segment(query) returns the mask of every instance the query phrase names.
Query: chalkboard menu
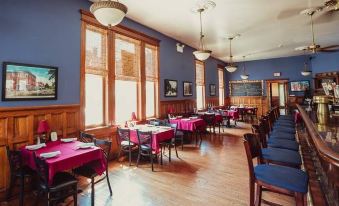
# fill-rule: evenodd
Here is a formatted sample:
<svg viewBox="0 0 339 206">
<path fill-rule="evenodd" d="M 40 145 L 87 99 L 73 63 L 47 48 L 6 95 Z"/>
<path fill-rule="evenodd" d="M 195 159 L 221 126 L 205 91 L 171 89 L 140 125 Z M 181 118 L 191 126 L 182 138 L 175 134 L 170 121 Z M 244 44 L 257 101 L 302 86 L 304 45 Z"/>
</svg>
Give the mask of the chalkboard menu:
<svg viewBox="0 0 339 206">
<path fill-rule="evenodd" d="M 229 82 L 230 92 L 230 96 L 263 96 L 263 82 L 262 80 L 254 81 L 250 80 L 252 81 L 245 80 L 247 81 L 231 81 Z"/>
</svg>

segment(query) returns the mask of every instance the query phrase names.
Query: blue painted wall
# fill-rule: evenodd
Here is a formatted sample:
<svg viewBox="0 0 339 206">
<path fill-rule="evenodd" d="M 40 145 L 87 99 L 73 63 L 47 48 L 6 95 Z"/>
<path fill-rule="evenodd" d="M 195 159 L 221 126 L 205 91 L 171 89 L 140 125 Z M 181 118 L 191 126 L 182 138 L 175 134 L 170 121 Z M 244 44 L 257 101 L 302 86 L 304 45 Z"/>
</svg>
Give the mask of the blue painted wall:
<svg viewBox="0 0 339 206">
<path fill-rule="evenodd" d="M 301 76 L 301 72 L 303 69 L 305 58 L 304 56 L 295 56 L 293 57 L 277 58 L 271 59 L 248 61 L 246 63 L 246 70 L 249 75 L 249 80 L 257 80 L 280 79 L 289 79 L 290 81 L 297 80 L 310 80 L 312 83 L 312 76 L 307 77 Z M 243 63 L 238 63 L 238 70 L 233 73 L 227 73 L 227 80 L 241 80 L 240 76 L 243 71 Z M 281 72 L 281 77 L 274 77 L 273 74 L 275 72 Z M 296 95 L 303 95 L 303 92 L 299 93 L 290 93 Z M 265 90 L 266 85 L 264 85 L 264 90 Z M 264 91 L 265 95 L 267 93 Z"/>
<path fill-rule="evenodd" d="M 312 59 L 312 63 L 313 75 L 314 75 L 317 73 L 335 71 L 339 71 L 339 52 L 334 52 L 336 53 L 319 53 Z"/>
<path fill-rule="evenodd" d="M 80 16 L 79 9 L 84 9 L 88 10 L 90 2 L 83 0 L 59 0 L 55 1 L 37 0 L 1 0 L 1 5 L 0 20 L 1 24 L 0 39 L 0 64 L 4 61 L 11 61 L 15 62 L 56 66 L 59 67 L 58 100 L 38 101 L 0 102 L 0 107 L 23 106 L 60 104 L 77 104 L 80 100 L 80 32 Z M 169 100 L 189 98 L 193 99 L 196 96 L 188 97 L 183 97 L 182 81 L 188 81 L 195 82 L 194 75 L 195 67 L 192 53 L 195 49 L 185 46 L 183 54 L 176 52 L 176 45 L 177 41 L 149 28 L 126 18 L 121 24 L 161 40 L 160 47 L 160 82 L 161 100 Z M 223 62 L 210 58 L 206 63 L 206 84 L 213 83 L 217 84 L 217 64 Z M 173 79 L 178 80 L 178 97 L 174 98 L 164 98 L 164 79 Z"/>
</svg>

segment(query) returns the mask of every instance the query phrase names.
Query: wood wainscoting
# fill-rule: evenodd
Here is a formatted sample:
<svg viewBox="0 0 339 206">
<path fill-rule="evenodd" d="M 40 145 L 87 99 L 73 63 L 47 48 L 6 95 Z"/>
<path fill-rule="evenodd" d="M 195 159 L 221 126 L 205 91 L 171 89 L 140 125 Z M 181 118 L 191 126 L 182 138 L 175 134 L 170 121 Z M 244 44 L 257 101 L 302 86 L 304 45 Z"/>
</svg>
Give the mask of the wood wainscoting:
<svg viewBox="0 0 339 206">
<path fill-rule="evenodd" d="M 167 114 L 171 107 L 172 109 L 173 107 L 174 113 L 181 113 L 192 112 L 196 106 L 196 100 L 194 99 L 186 99 L 184 100 L 180 100 L 164 101 L 160 101 L 160 109 L 159 114 L 160 118 L 164 118 L 167 117 Z"/>
<path fill-rule="evenodd" d="M 262 114 L 264 114 L 268 111 L 267 98 L 264 96 L 229 96 L 227 102 L 225 99 L 225 103 L 229 103 L 229 105 L 242 105 L 250 107 L 256 107 L 258 108 L 258 112 L 257 114 L 259 118 Z"/>
<path fill-rule="evenodd" d="M 60 137 L 66 137 L 75 135 L 78 136 L 79 132 L 79 117 L 80 105 L 50 105 L 49 106 L 23 107 L 0 108 L 0 185 L 0 200 L 9 183 L 9 167 L 5 147 L 8 146 L 13 149 L 17 149 L 26 144 L 33 144 L 37 134 L 37 127 L 40 120 L 47 119 L 52 131 L 56 131 Z"/>
<path fill-rule="evenodd" d="M 210 106 L 214 107 L 212 106 L 219 106 L 219 98 L 217 97 L 207 97 L 206 100 L 206 107 Z"/>
</svg>

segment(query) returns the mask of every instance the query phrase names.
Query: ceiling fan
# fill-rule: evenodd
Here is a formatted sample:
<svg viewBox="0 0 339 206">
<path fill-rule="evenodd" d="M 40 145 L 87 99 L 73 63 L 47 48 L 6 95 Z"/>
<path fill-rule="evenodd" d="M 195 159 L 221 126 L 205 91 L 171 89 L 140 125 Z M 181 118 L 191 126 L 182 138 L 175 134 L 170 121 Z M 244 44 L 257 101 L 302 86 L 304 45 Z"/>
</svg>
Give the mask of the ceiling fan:
<svg viewBox="0 0 339 206">
<path fill-rule="evenodd" d="M 308 46 L 303 46 L 295 48 L 295 50 L 307 50 L 313 52 L 311 53 L 322 52 L 335 52 L 339 51 L 339 45 L 333 45 L 325 47 L 321 47 L 320 45 L 316 44 L 315 39 L 314 28 L 313 15 L 317 12 L 321 11 L 323 7 L 315 7 L 317 8 L 312 8 L 301 11 L 300 14 L 306 15 L 310 16 L 311 23 L 312 39 L 312 44 Z M 332 0 L 330 1 L 334 1 L 336 0 Z"/>
</svg>

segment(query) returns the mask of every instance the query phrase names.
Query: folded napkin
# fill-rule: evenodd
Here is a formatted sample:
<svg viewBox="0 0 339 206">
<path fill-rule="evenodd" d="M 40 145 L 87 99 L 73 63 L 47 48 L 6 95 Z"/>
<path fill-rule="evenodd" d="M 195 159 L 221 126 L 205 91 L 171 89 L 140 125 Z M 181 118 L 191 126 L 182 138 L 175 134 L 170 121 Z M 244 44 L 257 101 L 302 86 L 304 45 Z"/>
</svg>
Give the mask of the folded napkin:
<svg viewBox="0 0 339 206">
<path fill-rule="evenodd" d="M 77 140 L 77 138 L 61 138 L 60 141 L 65 142 L 69 142 Z"/>
<path fill-rule="evenodd" d="M 46 144 L 44 143 L 40 143 L 42 144 L 29 145 L 25 147 L 26 149 L 30 150 L 34 150 L 44 147 L 46 147 Z"/>
<path fill-rule="evenodd" d="M 187 118 L 184 118 L 186 119 L 180 119 L 184 121 L 189 121 L 191 119 Z"/>
<path fill-rule="evenodd" d="M 93 142 L 89 143 L 82 143 L 77 146 L 80 147 L 81 149 L 81 147 L 85 148 L 95 146 Z"/>
<path fill-rule="evenodd" d="M 53 152 L 42 153 L 41 152 L 40 157 L 45 158 L 53 157 L 61 154 L 61 152 L 59 151 L 55 151 Z"/>
</svg>

